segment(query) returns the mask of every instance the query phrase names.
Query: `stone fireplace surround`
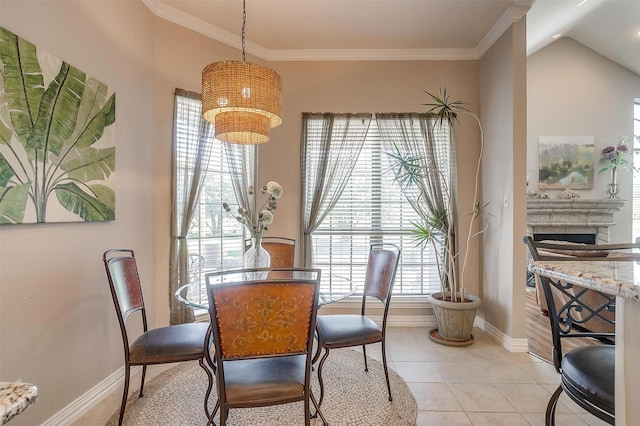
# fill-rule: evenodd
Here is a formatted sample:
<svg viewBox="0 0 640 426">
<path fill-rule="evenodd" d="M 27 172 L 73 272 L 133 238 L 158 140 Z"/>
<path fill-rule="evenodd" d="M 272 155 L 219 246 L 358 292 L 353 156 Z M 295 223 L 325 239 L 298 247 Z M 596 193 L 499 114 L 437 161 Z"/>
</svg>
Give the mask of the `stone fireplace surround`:
<svg viewBox="0 0 640 426">
<path fill-rule="evenodd" d="M 622 208 L 626 200 L 618 199 L 578 199 L 569 200 L 563 199 L 527 199 L 527 234 L 535 238 L 537 234 L 554 234 L 560 238 L 562 234 L 585 235 L 594 235 L 596 244 L 608 244 L 610 239 L 609 228 L 615 225 L 614 214 Z"/>
</svg>

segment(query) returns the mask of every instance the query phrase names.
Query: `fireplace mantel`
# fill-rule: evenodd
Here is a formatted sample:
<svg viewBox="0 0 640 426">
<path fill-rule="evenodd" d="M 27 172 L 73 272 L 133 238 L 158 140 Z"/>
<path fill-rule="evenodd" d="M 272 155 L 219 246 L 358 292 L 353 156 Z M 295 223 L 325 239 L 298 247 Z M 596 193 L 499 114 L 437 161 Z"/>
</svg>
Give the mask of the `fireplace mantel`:
<svg viewBox="0 0 640 426">
<path fill-rule="evenodd" d="M 595 234 L 596 243 L 604 244 L 609 242 L 609 227 L 614 226 L 614 214 L 622 209 L 626 201 L 621 199 L 568 199 L 527 199 L 527 231 L 528 235 L 543 234 Z"/>
</svg>

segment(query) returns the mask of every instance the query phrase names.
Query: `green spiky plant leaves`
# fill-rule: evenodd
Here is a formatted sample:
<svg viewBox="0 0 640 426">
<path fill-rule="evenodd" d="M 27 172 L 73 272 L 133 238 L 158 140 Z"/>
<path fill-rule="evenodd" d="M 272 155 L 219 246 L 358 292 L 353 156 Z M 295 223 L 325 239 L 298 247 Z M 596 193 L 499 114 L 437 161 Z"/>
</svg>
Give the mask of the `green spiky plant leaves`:
<svg viewBox="0 0 640 426">
<path fill-rule="evenodd" d="M 31 207 L 35 213 L 35 222 L 47 222 L 47 206 L 55 196 L 58 204 L 84 221 L 101 221 L 115 219 L 115 196 L 113 190 L 103 183 L 115 170 L 115 147 L 99 148 L 94 147 L 101 139 L 106 128 L 115 122 L 115 94 L 108 95 L 107 86 L 63 61 L 54 78 L 45 87 L 45 80 L 35 46 L 0 26 L 0 80 L 2 84 L 0 88 L 0 223 L 22 223 Z"/>
<path fill-rule="evenodd" d="M 445 87 L 436 95 L 425 91 L 431 101 L 422 105 L 428 107 L 427 113 L 435 115 L 434 126 L 448 125 L 452 129 L 457 122 L 459 113 L 474 117 L 480 129 L 480 149 L 475 172 L 473 203 L 469 213 L 471 217 L 463 253 L 459 251 L 456 236 L 449 224 L 454 223 L 454 213 L 450 207 L 455 204 L 451 202 L 452 195 L 445 179 L 442 178 L 443 190 L 447 205 L 441 210 L 427 207 L 427 203 L 418 203 L 421 223 L 414 222 L 412 232 L 415 244 L 419 246 L 431 244 L 435 250 L 443 253 L 442 262 L 437 255 L 439 273 L 441 280 L 441 290 L 444 295 L 449 290 L 453 296 L 465 288 L 463 280 L 471 239 L 479 235 L 488 229 L 486 208 L 489 203 L 482 205 L 479 201 L 479 182 L 484 145 L 484 136 L 479 118 L 467 108 L 464 102 L 451 100 Z M 387 152 L 396 181 L 403 190 L 410 187 L 418 192 L 421 198 L 426 199 L 429 190 L 423 186 L 425 173 L 437 172 L 444 178 L 443 172 L 439 169 L 436 161 L 417 157 L 408 152 L 403 152 L 398 146 L 394 146 L 394 152 Z M 481 225 L 474 231 L 473 225 L 477 220 Z M 464 301 L 462 299 L 452 301 Z"/>
</svg>

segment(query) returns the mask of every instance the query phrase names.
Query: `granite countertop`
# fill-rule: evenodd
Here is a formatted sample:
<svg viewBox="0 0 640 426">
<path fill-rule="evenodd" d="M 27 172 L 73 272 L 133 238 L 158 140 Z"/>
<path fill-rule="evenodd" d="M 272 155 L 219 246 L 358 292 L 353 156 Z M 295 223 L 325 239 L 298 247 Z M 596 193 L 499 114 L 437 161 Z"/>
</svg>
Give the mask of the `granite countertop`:
<svg viewBox="0 0 640 426">
<path fill-rule="evenodd" d="M 536 261 L 529 264 L 529 271 L 554 279 L 558 279 L 605 293 L 618 296 L 632 300 L 640 300 L 640 262 L 636 261 Z"/>
<path fill-rule="evenodd" d="M 37 387 L 34 385 L 29 383 L 15 382 L 0 382 L 0 424 L 4 424 L 6 423 L 15 416 L 23 411 L 37 399 L 38 391 Z"/>
</svg>

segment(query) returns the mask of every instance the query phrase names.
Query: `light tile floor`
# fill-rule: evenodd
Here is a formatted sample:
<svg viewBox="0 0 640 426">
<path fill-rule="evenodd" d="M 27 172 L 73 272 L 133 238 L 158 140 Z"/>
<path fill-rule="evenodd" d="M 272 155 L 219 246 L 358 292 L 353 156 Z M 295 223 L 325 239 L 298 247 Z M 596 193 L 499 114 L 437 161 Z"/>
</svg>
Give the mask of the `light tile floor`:
<svg viewBox="0 0 640 426">
<path fill-rule="evenodd" d="M 416 398 L 418 409 L 417 425 L 443 426 L 492 425 L 516 426 L 523 425 L 543 426 L 547 400 L 559 383 L 559 377 L 552 365 L 527 353 L 511 353 L 478 329 L 474 330 L 475 343 L 466 347 L 449 347 L 430 341 L 426 328 L 389 328 L 387 332 L 388 359 L 391 367 L 405 380 Z M 584 411 L 562 394 L 556 415 L 557 426 L 605 425 L 605 423 Z M 118 408 L 121 394 L 119 389 L 76 422 L 73 426 L 102 426 Z M 380 345 L 373 345 L 366 353 L 376 359 L 380 359 Z M 162 367 L 149 367 L 148 373 L 150 377 L 163 371 Z"/>
</svg>

